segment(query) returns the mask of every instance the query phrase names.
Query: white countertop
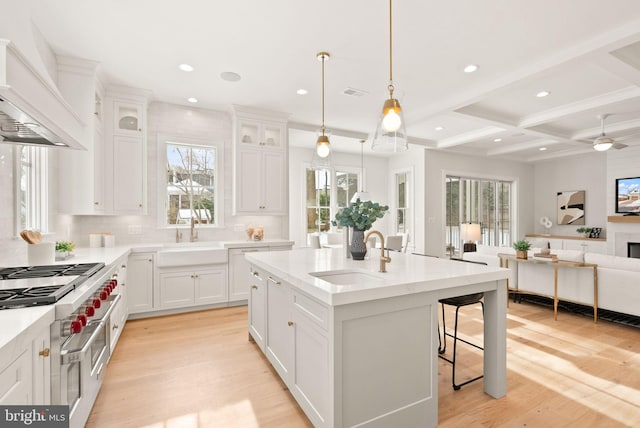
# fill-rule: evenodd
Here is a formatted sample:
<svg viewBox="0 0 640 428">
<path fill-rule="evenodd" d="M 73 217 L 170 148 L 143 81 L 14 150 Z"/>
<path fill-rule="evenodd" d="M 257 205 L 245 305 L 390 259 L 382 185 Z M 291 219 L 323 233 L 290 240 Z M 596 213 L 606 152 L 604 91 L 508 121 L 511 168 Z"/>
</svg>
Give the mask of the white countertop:
<svg viewBox="0 0 640 428">
<path fill-rule="evenodd" d="M 339 305 L 429 291 L 445 290 L 456 286 L 507 279 L 510 273 L 508 269 L 401 253 L 391 251 L 392 262 L 386 265 L 386 273 L 379 273 L 379 251 L 374 251 L 364 262 L 345 258 L 344 251 L 339 249 L 299 249 L 290 251 L 247 253 L 246 257 L 249 262 L 275 275 L 306 293 L 329 305 Z M 336 285 L 310 275 L 310 272 L 339 271 L 355 270 L 376 276 L 376 280 L 366 284 Z"/>
<path fill-rule="evenodd" d="M 12 309 L 0 310 L 0 368 L 5 367 L 19 355 L 33 338 L 32 336 L 36 334 L 43 329 L 48 329 L 53 322 L 55 317 L 55 309 L 54 305 L 48 305 L 19 309 Z"/>
</svg>

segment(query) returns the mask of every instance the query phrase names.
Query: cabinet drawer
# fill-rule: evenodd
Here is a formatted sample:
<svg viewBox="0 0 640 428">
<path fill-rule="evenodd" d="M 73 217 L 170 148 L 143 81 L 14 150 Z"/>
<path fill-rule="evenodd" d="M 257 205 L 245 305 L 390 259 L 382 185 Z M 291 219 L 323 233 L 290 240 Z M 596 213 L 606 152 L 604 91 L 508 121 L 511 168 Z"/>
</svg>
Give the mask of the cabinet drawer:
<svg viewBox="0 0 640 428">
<path fill-rule="evenodd" d="M 294 293 L 294 308 L 299 312 L 326 331 L 328 328 L 328 308 L 324 305 L 304 295 L 298 293 Z"/>
</svg>

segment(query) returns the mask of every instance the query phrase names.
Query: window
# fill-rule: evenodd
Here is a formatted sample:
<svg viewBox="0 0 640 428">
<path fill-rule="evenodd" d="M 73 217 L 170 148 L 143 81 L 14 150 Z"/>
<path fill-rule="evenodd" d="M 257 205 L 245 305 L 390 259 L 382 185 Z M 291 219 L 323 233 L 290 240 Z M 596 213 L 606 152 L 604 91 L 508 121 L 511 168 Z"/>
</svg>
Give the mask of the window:
<svg viewBox="0 0 640 428">
<path fill-rule="evenodd" d="M 395 173 L 396 212 L 395 221 L 395 233 L 409 233 L 410 217 L 409 219 L 410 209 L 409 195 L 410 195 L 408 184 L 409 174 L 408 172 Z"/>
<path fill-rule="evenodd" d="M 218 146 L 197 145 L 186 142 L 164 139 L 160 145 L 162 155 L 161 160 L 165 165 L 160 169 L 163 173 L 162 184 L 162 190 L 164 205 L 163 209 L 159 210 L 161 217 L 161 225 L 185 225 L 190 224 L 192 220 L 197 224 L 218 226 L 223 212 L 220 202 L 219 194 L 222 190 L 218 172 L 221 171 L 222 148 Z"/>
<path fill-rule="evenodd" d="M 511 246 L 513 225 L 512 218 L 513 213 L 512 206 L 513 183 L 509 181 L 464 178 L 460 177 L 447 176 L 446 183 L 446 228 L 447 250 L 449 254 L 459 253 L 461 244 L 459 227 L 460 223 L 479 223 L 481 227 L 481 244 L 497 246 Z"/>
<path fill-rule="evenodd" d="M 358 174 L 350 171 L 316 170 L 308 168 L 306 171 L 306 232 L 310 233 L 328 231 L 331 226 L 331 221 L 335 217 L 335 213 L 341 208 L 348 206 L 353 195 L 356 193 L 358 185 Z"/>
<path fill-rule="evenodd" d="M 42 147 L 18 145 L 15 150 L 16 190 L 17 199 L 16 208 L 16 232 L 26 229 L 48 232 L 48 172 L 47 149 Z"/>
</svg>

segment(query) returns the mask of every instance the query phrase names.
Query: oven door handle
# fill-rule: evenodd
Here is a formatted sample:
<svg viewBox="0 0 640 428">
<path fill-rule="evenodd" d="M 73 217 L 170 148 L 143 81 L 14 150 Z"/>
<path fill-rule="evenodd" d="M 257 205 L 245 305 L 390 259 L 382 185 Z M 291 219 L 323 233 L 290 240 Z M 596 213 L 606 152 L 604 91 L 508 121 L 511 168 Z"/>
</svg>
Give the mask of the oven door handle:
<svg viewBox="0 0 640 428">
<path fill-rule="evenodd" d="M 94 322 L 90 324 L 91 326 L 98 325 L 80 350 L 72 351 L 65 350 L 65 345 L 71 340 L 73 336 L 71 336 L 64 341 L 60 352 L 62 364 L 68 364 L 82 360 L 93 344 L 100 335 L 104 333 L 104 329 L 107 328 L 106 323 L 110 315 L 122 296 L 117 295 L 113 302 L 100 321 Z"/>
</svg>

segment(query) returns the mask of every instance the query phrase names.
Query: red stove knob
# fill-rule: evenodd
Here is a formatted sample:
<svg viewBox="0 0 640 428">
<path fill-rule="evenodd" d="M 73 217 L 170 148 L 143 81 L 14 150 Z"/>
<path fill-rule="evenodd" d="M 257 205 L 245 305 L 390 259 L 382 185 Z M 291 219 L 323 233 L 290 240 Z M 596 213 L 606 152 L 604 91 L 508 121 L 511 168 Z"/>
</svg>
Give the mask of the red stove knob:
<svg viewBox="0 0 640 428">
<path fill-rule="evenodd" d="M 77 321 L 78 321 L 82 324 L 82 328 L 83 327 L 87 325 L 87 315 L 83 314 L 79 314 L 77 317 Z"/>
<path fill-rule="evenodd" d="M 106 300 L 108 296 L 108 295 L 107 291 L 103 289 L 104 290 L 100 291 L 99 296 L 100 300 Z"/>
<path fill-rule="evenodd" d="M 93 308 L 98 309 L 101 307 L 101 302 L 99 298 L 94 298 L 92 302 Z"/>
<path fill-rule="evenodd" d="M 70 330 L 71 334 L 75 334 L 80 333 L 83 327 L 81 322 L 77 320 L 73 320 L 75 321 L 71 321 L 70 326 Z"/>
<path fill-rule="evenodd" d="M 118 284 L 118 283 L 117 279 L 112 279 L 111 281 L 110 279 L 110 283 L 114 289 L 115 288 L 116 288 Z"/>
<path fill-rule="evenodd" d="M 113 287 L 109 284 L 103 288 L 105 289 L 103 290 L 107 291 L 108 295 L 110 295 L 112 293 L 113 289 Z"/>
<path fill-rule="evenodd" d="M 89 305 L 85 307 L 85 313 L 87 317 L 91 317 L 94 316 L 95 312 L 95 308 L 93 305 Z M 99 303 L 99 300 L 98 301 Z"/>
</svg>

